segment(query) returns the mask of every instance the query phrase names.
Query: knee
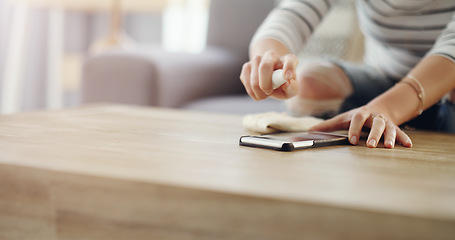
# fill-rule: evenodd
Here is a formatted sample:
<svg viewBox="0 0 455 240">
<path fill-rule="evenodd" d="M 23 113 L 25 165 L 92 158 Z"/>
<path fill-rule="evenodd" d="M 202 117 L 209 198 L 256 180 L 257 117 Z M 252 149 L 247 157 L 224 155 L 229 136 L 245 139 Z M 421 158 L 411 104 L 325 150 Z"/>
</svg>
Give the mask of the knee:
<svg viewBox="0 0 455 240">
<path fill-rule="evenodd" d="M 352 86 L 350 81 L 342 69 L 336 65 L 329 63 L 319 62 L 304 65 L 298 73 L 297 77 L 298 87 L 298 92 L 297 96 L 286 101 L 286 107 L 291 114 L 298 116 L 306 116 L 310 115 L 315 116 L 324 116 L 328 117 L 332 116 L 338 112 L 345 98 L 352 94 Z"/>
<path fill-rule="evenodd" d="M 352 86 L 347 76 L 341 68 L 331 63 L 325 62 L 318 62 L 306 64 L 302 67 L 297 75 L 298 89 L 298 96 L 302 98 L 319 100 L 320 99 L 327 99 L 344 98 L 348 96 L 352 93 Z"/>
<path fill-rule="evenodd" d="M 334 91 L 330 89 L 328 89 L 328 86 L 322 83 L 318 78 L 313 75 L 307 75 L 301 74 L 303 75 L 298 76 L 297 80 L 298 84 L 298 96 L 302 98 L 311 99 L 325 99 L 333 97 L 339 97 L 337 93 L 337 92 Z"/>
</svg>

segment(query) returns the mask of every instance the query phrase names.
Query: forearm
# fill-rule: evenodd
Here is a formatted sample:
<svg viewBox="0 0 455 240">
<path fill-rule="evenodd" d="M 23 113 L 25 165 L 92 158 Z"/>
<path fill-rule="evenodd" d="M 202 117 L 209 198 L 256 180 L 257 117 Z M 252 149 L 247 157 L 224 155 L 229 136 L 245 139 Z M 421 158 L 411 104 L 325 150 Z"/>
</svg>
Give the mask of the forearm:
<svg viewBox="0 0 455 240">
<path fill-rule="evenodd" d="M 268 38 L 257 41 L 250 49 L 250 58 L 252 58 L 256 56 L 262 56 L 268 51 L 272 51 L 279 55 L 279 56 L 283 56 L 290 53 L 290 52 L 284 44 L 277 40 L 271 38 Z"/>
<path fill-rule="evenodd" d="M 422 60 L 410 73 L 418 79 L 422 86 L 425 94 L 423 105 L 424 110 L 430 107 L 436 103 L 445 95 L 455 88 L 455 64 L 446 58 L 441 56 L 433 55 Z M 417 116 L 421 107 L 420 100 L 415 89 L 407 84 L 398 84 L 393 87 L 370 102 L 368 106 L 386 115 L 396 124 L 399 125 Z"/>
</svg>

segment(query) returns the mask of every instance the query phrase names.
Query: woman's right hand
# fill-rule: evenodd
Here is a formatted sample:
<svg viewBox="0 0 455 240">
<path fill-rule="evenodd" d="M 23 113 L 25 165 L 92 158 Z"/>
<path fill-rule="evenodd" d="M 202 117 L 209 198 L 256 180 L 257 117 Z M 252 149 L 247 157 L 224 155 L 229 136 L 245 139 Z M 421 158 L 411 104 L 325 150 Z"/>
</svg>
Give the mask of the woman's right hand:
<svg viewBox="0 0 455 240">
<path fill-rule="evenodd" d="M 256 100 L 262 100 L 268 98 L 269 96 L 278 99 L 289 99 L 297 94 L 296 69 L 298 62 L 298 58 L 293 54 L 286 54 L 281 56 L 273 51 L 266 51 L 262 56 L 258 55 L 252 57 L 250 61 L 244 64 L 241 72 L 240 79 L 250 97 Z M 284 78 L 288 81 L 280 87 L 274 90 L 272 85 L 272 77 L 273 71 L 279 69 L 283 69 Z"/>
</svg>

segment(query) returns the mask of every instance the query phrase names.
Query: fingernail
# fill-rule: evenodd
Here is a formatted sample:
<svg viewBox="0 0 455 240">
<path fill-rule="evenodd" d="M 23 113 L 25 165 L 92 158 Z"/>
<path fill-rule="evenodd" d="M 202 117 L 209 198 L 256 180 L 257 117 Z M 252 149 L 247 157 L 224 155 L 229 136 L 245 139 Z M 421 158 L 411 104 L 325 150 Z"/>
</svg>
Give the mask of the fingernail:
<svg viewBox="0 0 455 240">
<path fill-rule="evenodd" d="M 292 71 L 288 70 L 285 75 L 285 79 L 289 80 L 292 79 Z"/>
<path fill-rule="evenodd" d="M 412 142 L 409 140 L 407 140 L 406 143 L 407 146 L 412 147 Z"/>
<path fill-rule="evenodd" d="M 356 136 L 352 136 L 350 140 L 351 144 L 356 145 L 357 143 L 357 137 Z"/>
<path fill-rule="evenodd" d="M 394 148 L 394 144 L 392 140 L 390 140 L 385 143 L 385 144 L 387 147 Z"/>
<path fill-rule="evenodd" d="M 274 92 L 272 91 L 268 92 L 265 93 L 268 95 L 270 95 Z"/>
<path fill-rule="evenodd" d="M 372 139 L 368 142 L 369 146 L 374 147 L 376 147 L 376 140 L 374 139 Z"/>
</svg>

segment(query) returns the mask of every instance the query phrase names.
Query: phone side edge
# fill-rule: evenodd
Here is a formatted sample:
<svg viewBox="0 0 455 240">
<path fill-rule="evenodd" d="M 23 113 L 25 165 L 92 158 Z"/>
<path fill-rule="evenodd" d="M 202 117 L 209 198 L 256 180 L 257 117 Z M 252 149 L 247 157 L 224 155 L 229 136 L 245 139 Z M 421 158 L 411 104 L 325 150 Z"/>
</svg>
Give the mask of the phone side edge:
<svg viewBox="0 0 455 240">
<path fill-rule="evenodd" d="M 248 135 L 244 136 L 241 136 L 239 140 L 239 145 L 244 146 L 255 147 L 269 149 L 281 151 L 291 151 L 295 149 L 294 145 L 292 143 L 271 139 L 262 139 L 256 136 L 253 136 Z"/>
</svg>

